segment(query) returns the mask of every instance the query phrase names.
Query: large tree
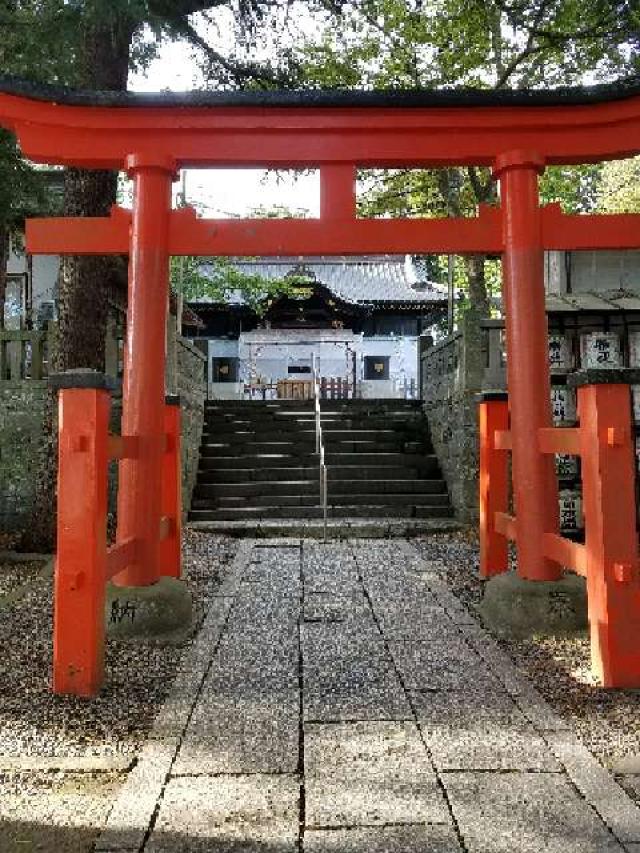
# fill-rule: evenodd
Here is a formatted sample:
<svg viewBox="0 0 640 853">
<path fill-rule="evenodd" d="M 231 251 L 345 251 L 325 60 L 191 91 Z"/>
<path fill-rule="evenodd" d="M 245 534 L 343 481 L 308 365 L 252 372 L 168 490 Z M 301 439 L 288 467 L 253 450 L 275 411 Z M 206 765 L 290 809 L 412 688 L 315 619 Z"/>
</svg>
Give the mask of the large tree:
<svg viewBox="0 0 640 853">
<path fill-rule="evenodd" d="M 317 9 L 325 15 L 325 24 L 301 46 L 297 61 L 304 66 L 304 77 L 310 85 L 349 88 L 434 88 L 465 86 L 493 89 L 532 87 L 550 87 L 606 80 L 630 74 L 640 69 L 640 6 L 631 0 L 435 0 L 364 0 L 355 4 L 338 0 L 318 0 Z M 487 168 L 391 171 L 365 174 L 364 211 L 375 214 L 462 216 L 473 215 L 479 203 L 494 201 L 496 189 Z M 587 209 L 593 202 L 598 168 L 590 166 L 580 169 L 548 169 L 541 186 L 544 201 L 563 200 L 572 208 Z M 486 286 L 484 257 L 466 258 L 469 304 L 480 317 L 488 312 L 490 301 Z"/>
<path fill-rule="evenodd" d="M 164 39 L 188 39 L 205 58 L 210 73 L 218 72 L 220 86 L 244 80 L 253 85 L 274 85 L 278 78 L 270 64 L 238 59 L 213 49 L 193 24 L 193 14 L 219 8 L 229 10 L 235 24 L 251 35 L 266 12 L 282 0 L 13 0 L 8 0 L 0 11 L 0 23 L 9 36 L 2 69 L 38 80 L 62 83 L 91 90 L 126 91 L 130 70 L 146 66 Z M 104 370 L 105 338 L 109 301 L 123 301 L 126 290 L 126 265 L 121 258 L 86 257 L 65 257 L 62 261 L 58 286 L 58 320 L 56 340 L 50 363 L 55 371 L 83 367 Z M 117 197 L 117 172 L 68 169 L 65 175 L 65 214 L 71 216 L 106 216 Z M 53 534 L 52 505 L 55 477 L 55 437 L 52 430 L 53 400 L 49 400 L 46 416 L 50 438 L 38 475 L 38 510 L 31 534 L 32 547 L 50 547 Z"/>
</svg>

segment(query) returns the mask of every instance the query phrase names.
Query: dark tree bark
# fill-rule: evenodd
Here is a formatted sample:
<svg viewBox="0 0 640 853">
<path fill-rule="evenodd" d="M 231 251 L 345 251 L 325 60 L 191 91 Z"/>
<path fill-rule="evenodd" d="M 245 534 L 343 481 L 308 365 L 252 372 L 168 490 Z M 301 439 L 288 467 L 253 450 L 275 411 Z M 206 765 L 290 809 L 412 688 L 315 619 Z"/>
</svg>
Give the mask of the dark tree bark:
<svg viewBox="0 0 640 853">
<path fill-rule="evenodd" d="M 93 256 L 64 256 L 61 261 L 58 283 L 58 325 L 50 360 L 51 367 L 55 372 L 76 368 L 91 368 L 103 372 L 105 361 L 105 342 L 109 300 L 127 285 L 119 258 Z M 82 87 L 99 90 L 126 90 L 131 42 L 135 28 L 134 22 L 118 20 L 115 24 L 108 25 L 91 22 L 86 27 L 78 61 Z M 55 497 L 57 469 L 56 400 L 51 393 L 46 397 L 43 429 L 45 438 L 36 483 L 36 508 L 32 526 L 25 537 L 27 547 L 34 550 L 51 551 L 55 549 Z M 69 216 L 106 216 L 116 200 L 117 172 L 91 170 L 68 169 L 65 175 L 65 194 L 64 215 Z"/>
<path fill-rule="evenodd" d="M 473 311 L 478 319 L 485 318 L 490 316 L 490 303 L 486 285 L 485 270 L 485 264 L 486 256 L 482 255 L 475 255 L 464 258 L 467 271 L 469 286 L 469 299 L 470 311 Z"/>
<path fill-rule="evenodd" d="M 6 295 L 7 287 L 7 270 L 9 250 L 9 229 L 6 223 L 0 223 L 0 329 L 4 328 L 5 324 L 4 320 L 5 316 Z"/>
</svg>

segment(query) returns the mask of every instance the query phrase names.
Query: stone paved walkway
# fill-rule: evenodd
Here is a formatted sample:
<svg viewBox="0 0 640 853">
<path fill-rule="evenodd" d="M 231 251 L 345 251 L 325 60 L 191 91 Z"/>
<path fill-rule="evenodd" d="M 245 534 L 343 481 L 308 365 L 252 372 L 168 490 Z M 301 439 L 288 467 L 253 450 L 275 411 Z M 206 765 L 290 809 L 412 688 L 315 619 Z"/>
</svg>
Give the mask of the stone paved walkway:
<svg viewBox="0 0 640 853">
<path fill-rule="evenodd" d="M 101 851 L 253 853 L 508 853 L 587 853 L 640 852 L 640 815 L 635 805 L 560 720 L 484 630 L 450 592 L 435 563 L 425 563 L 408 542 L 376 540 L 325 544 L 296 540 L 244 542 L 195 643 L 185 655 L 180 672 L 135 769 L 130 774 L 96 848 Z"/>
</svg>

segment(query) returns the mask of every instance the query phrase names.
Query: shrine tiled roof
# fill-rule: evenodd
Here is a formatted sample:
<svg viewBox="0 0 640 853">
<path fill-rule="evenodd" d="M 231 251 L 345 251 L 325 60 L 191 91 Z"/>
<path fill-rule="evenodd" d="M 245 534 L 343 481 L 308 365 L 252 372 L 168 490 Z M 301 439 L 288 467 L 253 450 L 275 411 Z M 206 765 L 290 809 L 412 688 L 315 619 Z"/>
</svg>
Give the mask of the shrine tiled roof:
<svg viewBox="0 0 640 853">
<path fill-rule="evenodd" d="M 575 293 L 553 294 L 547 294 L 545 300 L 547 312 L 556 313 L 599 312 L 636 311 L 640 310 L 640 297 L 636 291 L 620 289 L 615 291 L 587 291 Z"/>
<path fill-rule="evenodd" d="M 246 259 L 234 262 L 234 266 L 242 273 L 260 276 L 267 279 L 273 279 L 294 276 L 304 282 L 323 285 L 342 301 L 355 305 L 406 305 L 412 307 L 422 305 L 445 304 L 447 300 L 446 288 L 421 279 L 409 256 L 372 256 L 368 257 L 329 257 Z M 242 298 L 238 295 L 228 300 L 233 304 L 242 304 Z M 204 298 L 193 302 L 202 304 L 212 300 Z M 201 269 L 206 275 L 206 265 Z"/>
<path fill-rule="evenodd" d="M 619 100 L 640 95 L 640 76 L 636 75 L 607 83 L 590 86 L 568 86 L 545 89 L 509 89 L 449 88 L 431 89 L 360 90 L 313 89 L 280 91 L 274 90 L 233 91 L 225 90 L 201 90 L 186 92 L 170 91 L 151 93 L 77 90 L 56 85 L 44 84 L 0 73 L 0 93 L 18 95 L 33 99 L 71 105 L 116 107 L 149 106 L 162 108 L 219 106 L 266 107 L 422 108 L 427 107 L 511 106 L 565 106 L 571 104 L 586 104 Z"/>
</svg>

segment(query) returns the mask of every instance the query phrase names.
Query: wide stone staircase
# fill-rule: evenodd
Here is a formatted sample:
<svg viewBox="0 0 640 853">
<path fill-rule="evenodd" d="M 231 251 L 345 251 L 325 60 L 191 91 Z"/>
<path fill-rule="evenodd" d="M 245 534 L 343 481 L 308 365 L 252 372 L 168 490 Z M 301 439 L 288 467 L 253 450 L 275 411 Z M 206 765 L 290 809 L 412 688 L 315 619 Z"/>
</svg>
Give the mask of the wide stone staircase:
<svg viewBox="0 0 640 853">
<path fill-rule="evenodd" d="M 199 471 L 189 519 L 200 522 L 222 522 L 288 519 L 321 519 L 318 456 L 315 451 L 315 426 L 313 402 L 281 400 L 264 402 L 248 401 L 207 401 Z M 433 451 L 426 420 L 417 401 L 393 400 L 328 400 L 322 402 L 322 419 L 328 476 L 329 519 L 430 519 L 451 517 L 452 510 L 438 461 Z"/>
</svg>

